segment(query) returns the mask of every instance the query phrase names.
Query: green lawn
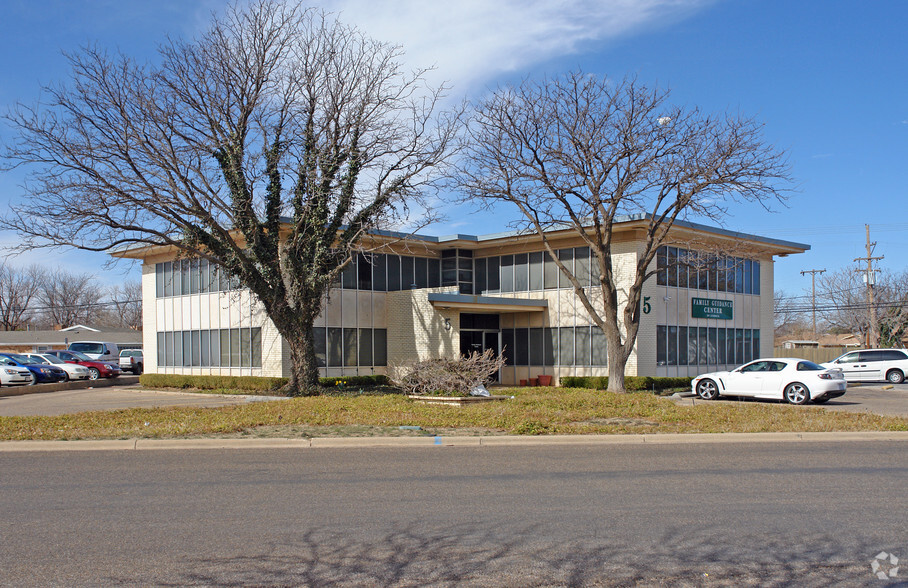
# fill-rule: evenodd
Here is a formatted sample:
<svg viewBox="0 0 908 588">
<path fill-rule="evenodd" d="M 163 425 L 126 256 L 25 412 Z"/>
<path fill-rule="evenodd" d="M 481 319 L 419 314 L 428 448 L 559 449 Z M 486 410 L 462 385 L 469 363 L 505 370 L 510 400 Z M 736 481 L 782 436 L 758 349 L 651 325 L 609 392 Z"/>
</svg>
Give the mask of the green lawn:
<svg viewBox="0 0 908 588">
<path fill-rule="evenodd" d="M 420 426 L 428 434 L 441 429 L 450 435 L 462 430 L 471 434 L 589 434 L 820 431 L 908 431 L 908 419 L 864 414 L 833 412 L 816 407 L 797 407 L 772 403 L 699 403 L 692 407 L 677 406 L 672 400 L 645 393 L 619 394 L 586 389 L 518 388 L 495 392 L 514 395 L 514 399 L 459 407 L 417 404 L 400 395 L 376 395 L 356 397 L 326 396 L 254 403 L 220 408 L 131 409 L 57 416 L 0 417 L 0 440 L 163 438 L 228 435 L 254 435 L 267 429 L 269 436 L 313 436 L 313 431 L 330 431 L 338 435 L 376 434 L 374 430 L 395 430 L 402 425 Z"/>
</svg>

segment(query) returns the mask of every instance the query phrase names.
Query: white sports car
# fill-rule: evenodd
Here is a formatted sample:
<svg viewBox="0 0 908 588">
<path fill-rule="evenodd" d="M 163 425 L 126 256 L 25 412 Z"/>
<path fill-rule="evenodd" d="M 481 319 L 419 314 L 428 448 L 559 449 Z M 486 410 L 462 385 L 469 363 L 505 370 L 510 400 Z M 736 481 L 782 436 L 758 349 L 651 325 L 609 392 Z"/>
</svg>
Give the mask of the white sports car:
<svg viewBox="0 0 908 588">
<path fill-rule="evenodd" d="M 692 380 L 692 391 L 703 399 L 712 400 L 721 395 L 740 396 L 785 400 L 792 404 L 804 404 L 810 401 L 820 403 L 845 394 L 847 385 L 841 370 L 826 368 L 807 360 L 795 358 L 766 358 L 753 361 L 731 371 L 714 372 L 700 375 Z"/>
</svg>

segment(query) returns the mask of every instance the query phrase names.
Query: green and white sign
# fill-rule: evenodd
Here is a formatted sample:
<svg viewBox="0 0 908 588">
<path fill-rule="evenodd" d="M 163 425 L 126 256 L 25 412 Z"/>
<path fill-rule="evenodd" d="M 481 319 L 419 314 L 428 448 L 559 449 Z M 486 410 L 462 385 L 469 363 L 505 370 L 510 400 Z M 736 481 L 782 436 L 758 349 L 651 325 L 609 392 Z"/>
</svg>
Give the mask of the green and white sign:
<svg viewBox="0 0 908 588">
<path fill-rule="evenodd" d="M 700 318 L 729 320 L 733 319 L 733 302 L 729 300 L 718 300 L 703 298 L 692 298 L 692 318 Z"/>
</svg>

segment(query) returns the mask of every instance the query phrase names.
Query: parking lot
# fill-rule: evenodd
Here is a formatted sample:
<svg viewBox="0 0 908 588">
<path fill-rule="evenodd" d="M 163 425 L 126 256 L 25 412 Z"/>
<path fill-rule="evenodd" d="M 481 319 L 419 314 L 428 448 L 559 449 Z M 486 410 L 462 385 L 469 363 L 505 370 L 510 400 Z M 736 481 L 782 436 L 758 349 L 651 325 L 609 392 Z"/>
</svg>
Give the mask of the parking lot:
<svg viewBox="0 0 908 588">
<path fill-rule="evenodd" d="M 878 383 L 863 383 L 861 384 L 849 384 L 845 395 L 831 400 L 822 405 L 809 404 L 808 406 L 821 406 L 825 409 L 834 411 L 865 412 L 887 416 L 897 416 L 908 417 L 908 383 L 893 385 Z M 706 401 L 692 396 L 676 399 L 680 405 L 697 405 L 707 402 L 772 402 L 774 401 L 721 397 L 715 401 Z"/>
<path fill-rule="evenodd" d="M 76 388 L 71 383 L 68 388 L 45 392 L 43 386 L 7 388 L 0 389 L 0 416 L 60 415 L 88 411 L 113 410 L 131 408 L 147 408 L 181 406 L 214 407 L 233 405 L 272 399 L 272 397 L 254 397 L 239 395 L 223 395 L 203 394 L 169 391 L 146 390 L 140 387 L 136 378 L 131 382 L 102 387 Z M 55 384 L 54 387 L 65 387 L 67 384 Z M 3 393 L 11 393 L 16 395 L 3 396 Z"/>
</svg>

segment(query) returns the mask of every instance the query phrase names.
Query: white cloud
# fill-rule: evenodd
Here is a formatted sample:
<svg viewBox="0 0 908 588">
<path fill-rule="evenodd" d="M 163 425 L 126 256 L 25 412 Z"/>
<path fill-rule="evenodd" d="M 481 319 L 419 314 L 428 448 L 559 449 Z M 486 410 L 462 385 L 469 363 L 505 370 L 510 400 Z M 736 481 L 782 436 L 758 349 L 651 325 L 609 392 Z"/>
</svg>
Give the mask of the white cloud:
<svg viewBox="0 0 908 588">
<path fill-rule="evenodd" d="M 355 25 L 374 38 L 402 45 L 406 52 L 408 62 L 417 66 L 436 66 L 432 82 L 450 81 L 460 94 L 502 73 L 522 70 L 549 59 L 580 52 L 586 44 L 606 41 L 645 28 L 664 27 L 707 4 L 709 0 L 451 0 L 445 2 L 427 2 L 423 0 L 400 0 L 396 2 L 376 2 L 372 0 L 323 0 L 321 7 L 340 14 L 341 22 Z"/>
</svg>

